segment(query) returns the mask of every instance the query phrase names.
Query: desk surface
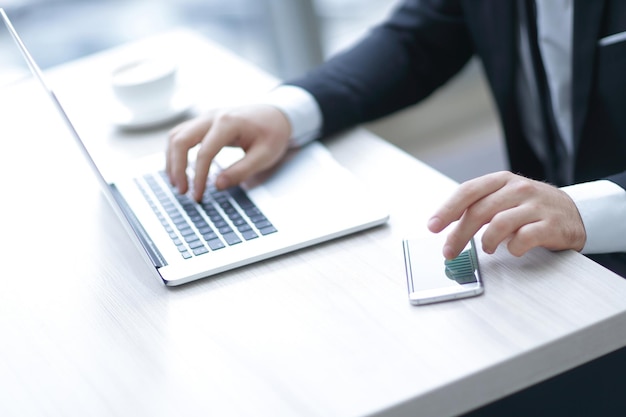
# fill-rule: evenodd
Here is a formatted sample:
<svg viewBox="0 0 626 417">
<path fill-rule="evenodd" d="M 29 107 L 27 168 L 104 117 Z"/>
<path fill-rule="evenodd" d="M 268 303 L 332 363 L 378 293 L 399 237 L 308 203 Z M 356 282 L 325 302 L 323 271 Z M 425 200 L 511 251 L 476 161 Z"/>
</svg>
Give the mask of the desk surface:
<svg viewBox="0 0 626 417">
<path fill-rule="evenodd" d="M 518 260 L 501 248 L 494 256 L 479 255 L 487 291 L 482 297 L 423 307 L 408 304 L 401 245 L 402 237 L 424 233 L 428 216 L 456 184 L 381 139 L 358 129 L 326 142 L 336 158 L 391 203 L 391 218 L 388 225 L 176 288 L 167 288 L 153 277 L 104 198 L 95 179 L 68 134 L 40 94 L 6 91 L 0 98 L 2 145 L 0 167 L 5 191 L 0 219 L 5 251 L 0 279 L 0 415 L 35 415 L 148 416 L 170 415 L 341 416 L 388 415 L 450 416 L 479 406 L 622 346 L 626 333 L 626 281 L 575 253 L 535 250 Z M 269 88 L 277 81 L 216 46 L 188 32 L 176 32 L 80 60 L 48 72 L 48 78 L 90 142 L 119 159 L 159 150 L 164 146 L 164 130 L 123 134 L 108 125 L 106 75 L 115 61 L 149 48 L 179 55 L 184 82 L 195 85 L 199 108 L 241 99 Z"/>
</svg>

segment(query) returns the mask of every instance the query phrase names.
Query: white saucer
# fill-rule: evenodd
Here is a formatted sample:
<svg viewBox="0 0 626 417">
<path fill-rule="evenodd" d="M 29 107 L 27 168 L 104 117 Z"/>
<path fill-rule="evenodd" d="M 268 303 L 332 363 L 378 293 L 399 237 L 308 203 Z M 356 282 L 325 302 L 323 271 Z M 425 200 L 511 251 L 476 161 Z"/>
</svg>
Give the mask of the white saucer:
<svg viewBox="0 0 626 417">
<path fill-rule="evenodd" d="M 179 90 L 172 98 L 168 106 L 158 110 L 145 113 L 139 113 L 112 99 L 111 120 L 114 125 L 121 129 L 136 130 L 153 128 L 173 122 L 190 113 L 193 106 L 189 96 L 184 90 Z"/>
</svg>

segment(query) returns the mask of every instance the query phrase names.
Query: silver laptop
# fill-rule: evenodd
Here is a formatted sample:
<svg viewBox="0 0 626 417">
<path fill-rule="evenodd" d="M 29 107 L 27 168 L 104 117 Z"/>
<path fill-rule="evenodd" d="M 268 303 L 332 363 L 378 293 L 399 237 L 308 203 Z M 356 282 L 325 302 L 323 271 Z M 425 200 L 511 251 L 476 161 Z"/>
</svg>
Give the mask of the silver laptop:
<svg viewBox="0 0 626 417">
<path fill-rule="evenodd" d="M 188 195 L 179 195 L 171 186 L 163 170 L 165 159 L 163 153 L 136 161 L 127 168 L 122 167 L 116 172 L 98 166 L 52 91 L 44 82 L 41 71 L 23 44 L 4 11 L 0 9 L 3 22 L 33 74 L 45 89 L 99 178 L 106 195 L 146 260 L 166 285 L 174 286 L 210 276 L 235 268 L 385 223 L 389 217 L 386 208 L 347 171 L 335 161 L 324 146 L 316 142 L 289 153 L 279 165 L 260 180 L 219 192 L 211 184 L 211 179 L 224 163 L 219 154 L 209 175 L 207 191 L 201 203 L 197 203 Z"/>
</svg>

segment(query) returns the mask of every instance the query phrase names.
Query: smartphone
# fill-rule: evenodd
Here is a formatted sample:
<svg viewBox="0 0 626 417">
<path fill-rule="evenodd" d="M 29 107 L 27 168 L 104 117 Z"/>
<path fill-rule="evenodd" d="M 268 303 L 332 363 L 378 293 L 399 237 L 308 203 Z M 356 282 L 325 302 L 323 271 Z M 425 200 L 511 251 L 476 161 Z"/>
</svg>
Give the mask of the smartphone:
<svg viewBox="0 0 626 417">
<path fill-rule="evenodd" d="M 441 255 L 446 236 L 437 234 L 428 237 L 403 240 L 404 257 L 410 304 L 421 305 L 475 296 L 483 293 L 483 286 L 479 270 L 478 260 L 473 237 L 458 257 L 448 261 Z"/>
</svg>

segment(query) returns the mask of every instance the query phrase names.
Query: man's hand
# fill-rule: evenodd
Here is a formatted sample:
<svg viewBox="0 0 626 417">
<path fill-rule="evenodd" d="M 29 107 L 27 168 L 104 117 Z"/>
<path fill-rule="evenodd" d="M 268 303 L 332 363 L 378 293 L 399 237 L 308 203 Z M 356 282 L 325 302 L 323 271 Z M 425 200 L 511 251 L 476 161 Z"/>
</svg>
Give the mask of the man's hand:
<svg viewBox="0 0 626 417">
<path fill-rule="evenodd" d="M 494 253 L 499 244 L 508 240 L 507 247 L 512 255 L 521 256 L 533 247 L 542 247 L 552 250 L 572 249 L 580 251 L 586 242 L 586 233 L 579 213 L 574 203 L 566 193 L 556 187 L 507 172 L 499 172 L 480 177 L 463 183 L 452 196 L 434 215 L 428 222 L 428 228 L 433 232 L 438 233 L 455 221 L 460 220 L 447 238 L 443 251 L 445 258 L 451 259 L 457 256 L 477 231 L 485 224 L 489 224 L 483 233 L 482 242 L 483 250 L 490 254 Z"/>
<path fill-rule="evenodd" d="M 199 201 L 204 191 L 211 162 L 220 150 L 226 146 L 239 146 L 247 153 L 242 159 L 220 173 L 216 180 L 216 188 L 223 189 L 235 185 L 276 164 L 286 152 L 291 132 L 291 126 L 285 115 L 277 108 L 267 105 L 250 105 L 230 110 L 217 110 L 182 123 L 171 130 L 166 153 L 166 171 L 172 184 L 182 193 L 188 192 L 189 187 L 186 171 L 188 160 L 188 151 L 196 145 L 200 145 L 197 156 L 193 189 L 193 197 Z"/>
</svg>

